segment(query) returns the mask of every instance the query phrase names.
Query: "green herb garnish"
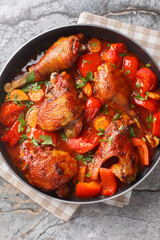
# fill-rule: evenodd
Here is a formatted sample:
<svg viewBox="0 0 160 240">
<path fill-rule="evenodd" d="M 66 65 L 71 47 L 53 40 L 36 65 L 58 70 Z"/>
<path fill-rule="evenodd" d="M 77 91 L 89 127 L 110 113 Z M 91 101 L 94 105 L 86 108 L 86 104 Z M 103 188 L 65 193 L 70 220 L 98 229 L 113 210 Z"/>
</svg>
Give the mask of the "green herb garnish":
<svg viewBox="0 0 160 240">
<path fill-rule="evenodd" d="M 146 140 L 143 136 L 142 139 L 145 143 L 146 141 Z"/>
<path fill-rule="evenodd" d="M 66 142 L 67 138 L 66 134 L 63 132 L 62 131 L 61 136 L 62 140 Z"/>
<path fill-rule="evenodd" d="M 131 104 L 131 108 L 134 109 L 135 108 L 134 104 Z"/>
<path fill-rule="evenodd" d="M 97 45 L 97 43 L 95 42 L 91 42 L 90 45 L 93 45 L 91 46 L 96 47 Z"/>
<path fill-rule="evenodd" d="M 87 61 L 83 59 L 82 61 L 83 63 L 87 63 L 87 62 L 91 64 L 92 64 L 91 61 Z"/>
<path fill-rule="evenodd" d="M 82 81 L 77 81 L 76 86 L 77 89 L 80 88 L 84 87 L 88 81 L 92 81 L 93 79 L 93 75 L 92 71 L 89 71 L 86 76 L 86 78 L 82 77 L 80 77 Z"/>
<path fill-rule="evenodd" d="M 24 134 L 23 133 L 20 137 L 19 143 L 21 143 L 29 138 L 28 137 L 28 136 Z"/>
<path fill-rule="evenodd" d="M 148 63 L 144 66 L 149 67 L 151 67 L 151 65 L 152 64 Z"/>
<path fill-rule="evenodd" d="M 116 69 L 117 68 L 115 64 L 111 63 L 110 64 Z"/>
<path fill-rule="evenodd" d="M 129 70 L 125 72 L 125 76 L 126 75 L 130 74 L 130 70 Z"/>
<path fill-rule="evenodd" d="M 35 79 L 35 74 L 33 70 L 27 77 L 26 79 L 27 83 L 30 83 L 34 81 Z"/>
<path fill-rule="evenodd" d="M 146 118 L 146 122 L 148 122 L 148 126 L 150 129 L 150 124 L 151 122 L 155 122 L 156 121 L 156 117 L 153 118 L 151 114 L 150 113 L 149 117 Z"/>
<path fill-rule="evenodd" d="M 118 113 L 113 117 L 113 121 L 116 120 L 118 120 L 120 118 L 121 114 L 120 110 L 118 110 Z"/>
<path fill-rule="evenodd" d="M 134 130 L 134 129 L 131 125 L 129 128 L 129 133 L 131 137 L 136 137 Z"/>
<path fill-rule="evenodd" d="M 112 144 L 113 137 L 111 136 L 109 139 L 108 137 L 107 135 L 105 139 L 100 139 L 99 142 L 109 142 L 110 144 L 111 146 Z"/>
<path fill-rule="evenodd" d="M 136 85 L 137 88 L 139 89 L 141 86 L 142 85 L 138 82 Z"/>
<path fill-rule="evenodd" d="M 119 56 L 123 56 L 121 57 L 128 55 L 127 53 L 120 53 Z"/>
<path fill-rule="evenodd" d="M 89 177 L 91 176 L 91 172 L 89 172 L 84 176 Z"/>
<path fill-rule="evenodd" d="M 84 164 L 87 165 L 89 161 L 90 162 L 94 159 L 92 159 L 94 155 L 89 151 L 86 156 L 82 155 L 83 154 L 78 154 L 75 159 L 78 161 L 83 161 Z"/>
<path fill-rule="evenodd" d="M 24 131 L 24 126 L 26 126 L 26 122 L 24 118 L 24 114 L 23 113 L 19 116 L 18 121 L 20 122 L 18 126 L 18 131 L 19 133 Z"/>
<path fill-rule="evenodd" d="M 51 145 L 55 146 L 55 143 L 54 145 L 51 137 L 52 136 L 46 135 L 40 135 L 39 138 L 44 141 L 40 144 L 43 145 Z"/>
<path fill-rule="evenodd" d="M 144 101 L 147 100 L 148 96 L 149 96 L 149 92 L 147 90 L 145 98 L 142 97 L 139 92 L 135 91 L 137 95 L 134 96 L 134 98 Z"/>
<path fill-rule="evenodd" d="M 97 128 L 101 131 L 96 134 L 99 136 L 104 135 L 105 134 L 105 130 L 101 128 Z"/>
</svg>

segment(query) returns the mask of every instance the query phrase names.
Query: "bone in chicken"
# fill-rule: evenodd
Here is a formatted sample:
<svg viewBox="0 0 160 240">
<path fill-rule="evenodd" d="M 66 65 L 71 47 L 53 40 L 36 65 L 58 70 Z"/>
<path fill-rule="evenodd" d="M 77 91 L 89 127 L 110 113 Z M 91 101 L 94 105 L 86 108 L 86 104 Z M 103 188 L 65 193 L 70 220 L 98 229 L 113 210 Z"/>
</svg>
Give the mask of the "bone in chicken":
<svg viewBox="0 0 160 240">
<path fill-rule="evenodd" d="M 137 157 L 134 151 L 133 146 L 133 145 L 130 140 L 129 130 L 127 124 L 123 121 L 119 120 L 119 121 L 112 122 L 106 130 L 104 137 L 102 139 L 103 142 L 100 143 L 99 148 L 96 152 L 94 158 L 94 164 L 90 162 L 89 169 L 89 170 L 91 174 L 91 176 L 90 176 L 92 180 L 98 180 L 99 170 L 103 163 L 112 157 L 116 157 L 119 159 L 118 163 L 113 164 L 111 168 L 111 169 L 115 176 L 119 178 L 122 182 L 128 182 L 132 181 L 136 178 L 137 170 Z"/>
<path fill-rule="evenodd" d="M 156 147 L 159 143 L 159 140 L 155 137 L 153 137 L 151 133 L 147 132 L 138 118 L 135 110 L 131 108 L 132 101 L 131 100 L 131 92 L 125 76 L 123 70 L 121 70 L 109 63 L 105 63 L 98 67 L 97 72 L 96 71 L 94 75 L 95 85 L 95 90 L 102 103 L 105 104 L 107 103 L 110 107 L 117 111 L 120 109 L 121 113 L 126 113 L 130 118 L 135 120 L 135 122 L 141 131 L 145 134 L 147 139 L 151 145 L 152 147 Z"/>
<path fill-rule="evenodd" d="M 54 73 L 51 75 L 50 86 L 47 93 L 46 92 L 46 97 L 45 99 L 41 104 L 38 111 L 37 116 L 37 125 L 44 130 L 49 131 L 55 131 L 65 126 L 72 121 L 78 118 L 82 113 L 84 108 L 83 99 L 77 92 L 75 87 L 75 83 L 70 74 L 68 74 L 65 72 L 60 73 L 62 74 Z"/>
<path fill-rule="evenodd" d="M 50 191 L 58 189 L 66 185 L 73 177 L 77 171 L 77 163 L 75 159 L 67 152 L 61 151 L 55 150 L 57 149 L 52 150 L 50 146 L 35 146 L 31 141 L 27 140 L 22 143 L 20 147 L 20 156 L 16 164 L 20 169 L 23 173 L 25 177 L 31 185 L 35 186 L 45 191 Z"/>
<path fill-rule="evenodd" d="M 40 60 L 39 62 L 33 65 L 29 68 L 29 72 L 30 72 L 34 71 L 35 77 L 34 81 L 36 82 L 38 81 L 42 81 L 53 72 L 56 71 L 61 71 L 67 69 L 73 65 L 77 59 L 79 55 L 79 53 L 85 49 L 84 45 L 81 43 L 83 39 L 83 35 L 84 34 L 80 33 L 79 34 L 66 37 L 62 37 L 58 40 L 51 46 Z M 14 80 L 10 83 L 6 83 L 4 86 L 4 90 L 7 92 L 11 92 L 12 90 L 21 86 L 22 86 L 27 83 L 26 77 L 27 78 L 29 74 L 30 73 L 26 73 L 25 75 L 18 79 Z"/>
</svg>

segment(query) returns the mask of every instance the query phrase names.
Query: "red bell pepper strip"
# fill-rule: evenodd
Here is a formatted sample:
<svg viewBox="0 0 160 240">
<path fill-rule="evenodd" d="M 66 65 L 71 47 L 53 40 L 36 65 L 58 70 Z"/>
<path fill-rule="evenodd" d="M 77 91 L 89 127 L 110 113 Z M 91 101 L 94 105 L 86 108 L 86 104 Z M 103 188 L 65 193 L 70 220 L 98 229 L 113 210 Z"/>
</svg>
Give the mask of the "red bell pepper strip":
<svg viewBox="0 0 160 240">
<path fill-rule="evenodd" d="M 133 99 L 132 97 L 134 103 L 149 110 L 154 113 L 157 112 L 158 108 L 159 110 L 160 104 L 158 103 L 159 102 L 153 99 L 147 98 L 147 100 L 142 100 L 135 98 L 135 95 L 133 95 Z M 140 95 L 142 96 L 140 97 L 145 98 L 145 95 L 143 94 Z"/>
<path fill-rule="evenodd" d="M 0 139 L 4 142 L 8 142 L 11 147 L 13 147 L 19 140 L 22 133 L 23 132 L 18 132 L 18 128 L 20 123 L 19 121 L 16 121 L 9 131 L 8 131 L 6 135 L 5 135 Z"/>
<path fill-rule="evenodd" d="M 112 173 L 111 169 L 101 168 L 100 169 L 100 175 L 103 189 L 102 194 L 105 195 L 109 196 L 114 194 L 115 193 L 117 189 L 117 185 L 116 180 L 113 173 Z"/>
<path fill-rule="evenodd" d="M 76 185 L 76 189 L 75 194 L 77 197 L 87 198 L 92 197 L 94 197 L 101 193 L 102 189 L 102 186 L 100 182 L 98 181 L 92 181 L 88 183 L 80 182 Z"/>
<path fill-rule="evenodd" d="M 31 127 L 30 132 L 27 133 L 27 136 L 30 138 L 34 138 L 32 137 L 36 138 L 36 139 L 41 141 L 42 142 L 44 141 L 38 137 L 43 136 L 48 136 L 46 135 L 51 136 L 53 144 L 56 145 L 57 135 L 56 133 L 47 132 L 39 129 L 32 128 Z"/>
<path fill-rule="evenodd" d="M 137 147 L 138 151 L 138 157 L 139 157 L 138 161 L 141 165 L 145 165 L 148 166 L 149 164 L 149 151 L 147 145 L 142 139 L 138 138 L 132 138 L 132 140 L 133 146 Z"/>
<path fill-rule="evenodd" d="M 154 121 L 153 120 L 153 125 L 152 134 L 155 136 L 160 137 L 160 112 L 153 114 L 153 119 L 157 119 Z"/>
<path fill-rule="evenodd" d="M 90 97 L 86 102 L 85 106 L 85 110 L 84 117 L 87 122 L 91 122 L 93 120 L 96 115 L 96 114 L 100 108 L 102 104 L 101 104 L 100 100 L 92 97 Z"/>
<path fill-rule="evenodd" d="M 98 53 L 94 52 L 96 53 L 88 53 L 83 55 L 79 57 L 78 62 L 78 68 L 82 76 L 85 77 L 87 76 L 87 73 L 91 71 L 94 75 L 94 72 L 98 69 L 96 68 L 102 64 L 102 61 Z"/>
<path fill-rule="evenodd" d="M 25 105 L 23 105 L 21 106 L 16 104 L 11 101 L 7 102 L 5 102 L 1 105 L 0 110 L 0 122 L 4 125 L 8 127 L 11 127 L 13 125 L 20 115 L 25 108 Z"/>
<path fill-rule="evenodd" d="M 82 154 L 87 152 L 93 149 L 99 144 L 100 136 L 97 135 L 97 131 L 92 127 L 89 128 L 84 130 L 80 136 L 76 138 L 68 138 L 67 140 L 67 144 L 70 149 L 78 153 L 82 153 Z"/>
</svg>

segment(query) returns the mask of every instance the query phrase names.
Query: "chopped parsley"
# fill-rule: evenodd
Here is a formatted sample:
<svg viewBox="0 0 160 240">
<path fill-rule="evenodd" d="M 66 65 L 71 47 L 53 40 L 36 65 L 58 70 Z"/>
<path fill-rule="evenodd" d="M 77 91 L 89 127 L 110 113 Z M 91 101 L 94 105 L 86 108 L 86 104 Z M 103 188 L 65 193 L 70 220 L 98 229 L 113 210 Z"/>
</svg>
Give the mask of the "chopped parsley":
<svg viewBox="0 0 160 240">
<path fill-rule="evenodd" d="M 104 135 L 105 134 L 105 130 L 101 128 L 97 128 L 101 131 L 96 134 L 99 136 Z"/>
<path fill-rule="evenodd" d="M 34 82 L 35 78 L 35 74 L 33 70 L 27 77 L 26 79 L 27 83 L 29 83 Z"/>
<path fill-rule="evenodd" d="M 130 70 L 129 70 L 125 72 L 125 76 L 126 75 L 130 74 Z"/>
<path fill-rule="evenodd" d="M 108 47 L 112 46 L 111 45 L 111 43 L 108 43 Z"/>
<path fill-rule="evenodd" d="M 29 138 L 28 137 L 28 136 L 24 134 L 23 133 L 20 137 L 19 143 L 21 143 Z"/>
<path fill-rule="evenodd" d="M 120 131 L 121 131 L 123 127 L 123 123 L 118 129 Z"/>
<path fill-rule="evenodd" d="M 116 120 L 120 119 L 121 113 L 119 109 L 118 112 L 113 118 L 113 121 Z"/>
<path fill-rule="evenodd" d="M 110 144 L 111 146 L 112 144 L 113 137 L 111 136 L 109 139 L 108 137 L 107 135 L 105 139 L 100 139 L 99 142 L 109 142 Z"/>
<path fill-rule="evenodd" d="M 63 132 L 62 131 L 61 136 L 62 140 L 66 142 L 67 138 L 66 134 Z"/>
<path fill-rule="evenodd" d="M 139 90 L 141 86 L 141 84 L 139 82 L 136 84 L 136 86 Z"/>
<path fill-rule="evenodd" d="M 156 121 L 156 117 L 153 118 L 151 114 L 146 118 L 146 122 L 148 122 L 148 126 L 150 129 L 150 124 L 151 122 L 155 122 Z"/>
<path fill-rule="evenodd" d="M 85 156 L 82 154 L 78 154 L 75 159 L 78 161 L 82 161 L 85 165 L 89 164 L 87 163 L 93 161 L 93 159 L 92 159 L 94 155 L 89 151 L 87 155 Z"/>
<path fill-rule="evenodd" d="M 18 126 L 18 131 L 19 133 L 24 131 L 24 126 L 26 126 L 26 122 L 24 118 L 24 114 L 23 113 L 19 116 L 18 121 L 20 122 Z"/>
<path fill-rule="evenodd" d="M 119 56 L 123 56 L 121 57 L 128 55 L 127 53 L 120 53 Z"/>
<path fill-rule="evenodd" d="M 51 145 L 55 146 L 55 143 L 54 145 L 51 137 L 52 136 L 46 135 L 40 135 L 39 138 L 44 141 L 40 144 L 43 145 Z"/>
<path fill-rule="evenodd" d="M 31 138 L 32 143 L 36 146 L 38 146 L 38 143 L 41 143 L 40 140 L 39 140 L 34 137 Z"/>
<path fill-rule="evenodd" d="M 91 42 L 90 45 L 94 47 L 98 46 L 97 45 L 97 43 L 95 42 Z"/>
<path fill-rule="evenodd" d="M 81 80 L 76 82 L 76 87 L 77 89 L 80 88 L 84 87 L 88 81 L 92 81 L 93 79 L 93 75 L 92 71 L 89 71 L 86 76 L 86 78 L 82 77 L 80 77 Z"/>
<path fill-rule="evenodd" d="M 144 66 L 149 67 L 151 67 L 151 65 L 152 64 L 148 63 Z"/>
<path fill-rule="evenodd" d="M 135 98 L 142 101 L 148 100 L 147 99 L 149 95 L 149 92 L 147 90 L 145 98 L 142 97 L 139 92 L 135 91 L 137 95 L 134 95 L 134 99 Z"/>
<path fill-rule="evenodd" d="M 134 109 L 135 108 L 134 104 L 131 104 L 131 108 Z"/>
<path fill-rule="evenodd" d="M 142 139 L 145 143 L 146 141 L 146 140 L 143 136 Z"/>
<path fill-rule="evenodd" d="M 87 61 L 83 59 L 82 61 L 83 63 L 87 63 L 87 62 L 91 64 L 92 64 L 91 61 Z"/>
<path fill-rule="evenodd" d="M 111 63 L 110 64 L 116 69 L 117 68 L 115 64 Z"/>
<path fill-rule="evenodd" d="M 89 172 L 84 176 L 89 177 L 91 176 L 91 172 Z"/>
<path fill-rule="evenodd" d="M 134 130 L 134 129 L 131 125 L 129 128 L 129 133 L 131 137 L 136 137 Z"/>
</svg>

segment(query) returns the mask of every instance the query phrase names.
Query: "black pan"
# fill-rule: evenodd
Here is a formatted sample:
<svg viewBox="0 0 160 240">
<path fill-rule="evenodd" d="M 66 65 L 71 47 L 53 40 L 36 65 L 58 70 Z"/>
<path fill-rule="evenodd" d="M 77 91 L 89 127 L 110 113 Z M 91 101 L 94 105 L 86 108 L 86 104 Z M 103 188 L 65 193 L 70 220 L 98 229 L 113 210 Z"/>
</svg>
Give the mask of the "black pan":
<svg viewBox="0 0 160 240">
<path fill-rule="evenodd" d="M 66 36 L 77 33 L 81 32 L 88 36 L 103 38 L 112 42 L 123 42 L 131 52 L 135 53 L 138 57 L 144 64 L 149 63 L 151 64 L 151 69 L 159 78 L 160 74 L 160 69 L 158 65 L 148 52 L 146 50 L 133 40 L 117 31 L 107 28 L 94 25 L 71 25 L 51 30 L 41 34 L 31 40 L 21 47 L 10 59 L 6 64 L 1 73 L 0 82 L 0 88 L 1 96 L 4 94 L 3 87 L 5 83 L 11 81 L 15 77 L 15 73 L 17 68 L 22 66 L 22 62 L 28 61 L 37 47 L 41 47 L 47 43 L 52 43 L 62 36 Z M 105 201 L 107 199 L 112 199 L 117 197 L 131 190 L 146 178 L 154 168 L 157 164 L 160 158 L 160 148 L 158 147 L 149 167 L 139 174 L 136 180 L 124 188 L 117 191 L 114 195 L 110 197 L 106 197 L 102 196 L 88 199 L 74 199 L 62 200 L 58 198 L 54 193 L 45 193 L 38 189 L 30 185 L 16 166 L 15 166 L 4 145 L 1 141 L 0 144 L 0 150 L 2 157 L 4 161 L 12 172 L 14 174 L 19 178 L 19 180 L 29 187 L 42 194 L 58 200 L 64 202 L 79 204 L 85 204 L 101 202 Z M 160 78 L 159 83 L 160 85 Z"/>
</svg>

